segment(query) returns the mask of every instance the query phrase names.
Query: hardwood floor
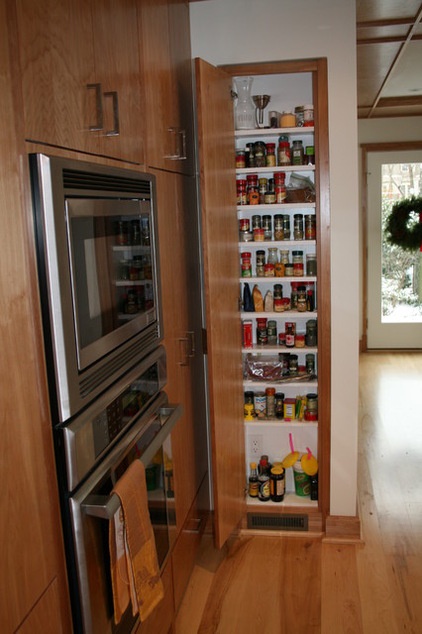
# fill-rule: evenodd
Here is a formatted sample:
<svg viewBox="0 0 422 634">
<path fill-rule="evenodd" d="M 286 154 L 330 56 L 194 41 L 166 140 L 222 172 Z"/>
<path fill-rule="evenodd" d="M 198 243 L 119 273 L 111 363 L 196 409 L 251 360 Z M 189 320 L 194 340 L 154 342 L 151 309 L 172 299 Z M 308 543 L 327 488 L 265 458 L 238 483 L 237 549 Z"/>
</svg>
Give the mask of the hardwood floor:
<svg viewBox="0 0 422 634">
<path fill-rule="evenodd" d="M 378 634 L 420 634 L 422 630 L 422 415 L 419 400 L 422 387 L 422 353 L 363 353 L 360 364 L 359 459 L 358 491 L 363 542 L 353 544 L 325 543 L 321 538 L 251 536 L 232 539 L 223 553 L 214 550 L 211 536 L 207 534 L 176 621 L 176 634 Z"/>
</svg>

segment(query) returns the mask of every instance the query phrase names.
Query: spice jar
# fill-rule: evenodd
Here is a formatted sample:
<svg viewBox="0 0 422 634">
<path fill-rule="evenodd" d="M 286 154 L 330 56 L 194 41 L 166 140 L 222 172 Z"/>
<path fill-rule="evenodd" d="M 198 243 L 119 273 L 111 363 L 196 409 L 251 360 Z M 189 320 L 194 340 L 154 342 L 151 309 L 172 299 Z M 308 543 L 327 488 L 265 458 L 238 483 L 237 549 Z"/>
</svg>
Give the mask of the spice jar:
<svg viewBox="0 0 422 634">
<path fill-rule="evenodd" d="M 245 151 L 243 150 L 238 150 L 240 151 L 236 151 L 236 161 L 235 163 L 236 169 L 242 169 L 246 167 L 245 155 Z"/>
<path fill-rule="evenodd" d="M 266 146 L 264 142 L 260 141 L 254 143 L 255 166 L 257 168 L 261 168 L 266 166 Z"/>
<path fill-rule="evenodd" d="M 282 301 L 283 295 L 283 288 L 281 284 L 276 284 L 275 283 L 273 292 L 274 306 L 274 311 L 277 312 L 283 312 L 283 305 Z"/>
<path fill-rule="evenodd" d="M 245 164 L 246 168 L 254 168 L 255 166 L 255 158 L 254 154 L 253 143 L 247 143 L 245 149 Z"/>
<path fill-rule="evenodd" d="M 315 240 L 316 238 L 316 220 L 315 215 L 311 214 L 307 215 L 305 215 L 305 240 Z"/>
<path fill-rule="evenodd" d="M 267 329 L 268 345 L 275 346 L 277 345 L 277 324 L 275 320 L 269 320 L 267 325 Z"/>
<path fill-rule="evenodd" d="M 275 147 L 275 143 L 267 143 L 266 146 L 267 153 L 266 154 L 266 166 L 269 167 L 275 167 L 276 165 Z"/>
<path fill-rule="evenodd" d="M 274 240 L 277 241 L 282 241 L 284 238 L 283 217 L 281 214 L 278 214 L 274 215 Z"/>
<path fill-rule="evenodd" d="M 290 240 L 291 236 L 290 220 L 290 216 L 288 214 L 284 214 L 283 217 L 283 222 L 284 240 Z"/>
<path fill-rule="evenodd" d="M 305 358 L 306 366 L 306 370 L 307 374 L 311 375 L 315 374 L 315 355 L 312 353 L 308 353 Z"/>
<path fill-rule="evenodd" d="M 296 277 L 301 276 L 305 275 L 304 274 L 303 251 L 294 251 L 292 252 L 293 260 L 293 275 Z"/>
<path fill-rule="evenodd" d="M 291 164 L 291 155 L 289 143 L 288 141 L 280 141 L 278 147 L 277 162 L 278 166 L 287 166 Z"/>
<path fill-rule="evenodd" d="M 246 205 L 248 201 L 247 200 L 247 181 L 244 179 L 239 179 L 236 181 L 237 193 L 237 205 Z"/>
<path fill-rule="evenodd" d="M 295 111 L 296 127 L 303 127 L 304 123 L 304 108 L 302 104 L 301 106 L 299 106 L 295 107 Z"/>
<path fill-rule="evenodd" d="M 295 338 L 296 326 L 294 322 L 286 322 L 285 325 L 285 343 L 286 347 L 293 348 L 295 344 Z"/>
<path fill-rule="evenodd" d="M 256 320 L 257 324 L 256 329 L 256 334 L 257 344 L 260 345 L 265 345 L 268 343 L 267 324 L 267 318 L 257 318 Z"/>
<path fill-rule="evenodd" d="M 305 337 L 306 345 L 310 347 L 315 347 L 317 344 L 317 322 L 314 318 L 306 322 L 306 333 Z"/>
<path fill-rule="evenodd" d="M 294 165 L 303 165 L 304 163 L 304 151 L 303 144 L 301 140 L 294 140 L 293 143 L 291 153 L 291 164 Z"/>
<path fill-rule="evenodd" d="M 294 240 L 303 240 L 304 236 L 303 214 L 294 214 L 294 235 L 293 233 Z"/>
<path fill-rule="evenodd" d="M 275 417 L 278 419 L 282 419 L 283 417 L 284 401 L 284 393 L 279 392 L 275 394 Z"/>
<path fill-rule="evenodd" d="M 268 418 L 274 418 L 275 416 L 275 388 L 266 388 L 266 414 Z"/>
<path fill-rule="evenodd" d="M 315 165 L 315 153 L 314 146 L 306 146 L 305 148 L 304 157 L 304 161 L 305 165 Z"/>
<path fill-rule="evenodd" d="M 278 261 L 278 258 L 277 253 L 278 249 L 274 247 L 272 247 L 268 249 L 268 257 L 267 261 L 275 265 Z"/>
<path fill-rule="evenodd" d="M 317 267 L 316 254 L 314 253 L 308 253 L 306 256 L 306 274 L 310 276 L 316 276 L 317 274 Z"/>
<path fill-rule="evenodd" d="M 307 104 L 303 106 L 304 122 L 304 126 L 307 127 L 313 127 L 314 125 L 314 109 L 312 104 Z"/>
<path fill-rule="evenodd" d="M 272 217 L 269 215 L 263 215 L 262 220 L 262 227 L 264 230 L 264 240 L 271 241 L 272 237 Z"/>
<path fill-rule="evenodd" d="M 252 275 L 251 257 L 251 253 L 249 252 L 244 252 L 242 253 L 241 254 L 241 276 L 244 277 L 251 277 Z"/>
<path fill-rule="evenodd" d="M 302 286 L 298 286 L 297 293 L 297 311 L 300 312 L 306 312 L 307 308 L 307 306 L 306 287 L 301 285 Z"/>
<path fill-rule="evenodd" d="M 264 277 L 265 256 L 265 251 L 263 250 L 257 250 L 256 253 L 256 275 L 260 277 Z"/>
<path fill-rule="evenodd" d="M 257 185 L 252 185 L 254 186 L 249 186 L 247 196 L 249 205 L 255 205 L 259 204 L 259 189 Z"/>
</svg>

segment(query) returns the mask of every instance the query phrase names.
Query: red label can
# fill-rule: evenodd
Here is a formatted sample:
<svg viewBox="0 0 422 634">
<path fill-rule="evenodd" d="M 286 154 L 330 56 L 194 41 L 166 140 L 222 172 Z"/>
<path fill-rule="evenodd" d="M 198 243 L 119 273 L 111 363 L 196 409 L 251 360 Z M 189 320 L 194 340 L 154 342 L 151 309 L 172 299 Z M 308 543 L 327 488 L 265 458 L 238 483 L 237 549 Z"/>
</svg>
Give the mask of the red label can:
<svg viewBox="0 0 422 634">
<path fill-rule="evenodd" d="M 242 322 L 243 332 L 243 347 L 246 348 L 252 348 L 253 346 L 253 340 L 252 321 L 247 320 L 249 321 L 244 321 Z"/>
</svg>

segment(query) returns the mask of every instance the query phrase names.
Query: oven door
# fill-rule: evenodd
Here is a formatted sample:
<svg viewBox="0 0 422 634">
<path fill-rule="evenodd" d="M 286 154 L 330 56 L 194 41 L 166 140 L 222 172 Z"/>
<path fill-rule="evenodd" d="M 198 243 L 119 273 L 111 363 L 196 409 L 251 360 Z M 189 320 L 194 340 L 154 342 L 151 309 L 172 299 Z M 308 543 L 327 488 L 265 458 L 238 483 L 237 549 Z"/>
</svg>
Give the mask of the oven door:
<svg viewBox="0 0 422 634">
<path fill-rule="evenodd" d="M 111 493 L 114 485 L 133 461 L 140 459 L 145 464 L 149 512 L 156 542 L 158 560 L 161 568 L 170 550 L 175 532 L 175 515 L 170 431 L 181 416 L 181 406 L 168 405 L 166 395 L 162 393 L 155 404 L 145 415 L 126 435 L 69 501 L 73 540 L 75 579 L 77 583 L 77 594 L 74 598 L 75 631 L 87 634 L 130 633 L 136 620 L 130 605 L 117 626 L 114 621 L 109 552 L 109 522 L 119 507 L 119 497 Z M 145 417 L 150 418 L 146 424 Z"/>
</svg>

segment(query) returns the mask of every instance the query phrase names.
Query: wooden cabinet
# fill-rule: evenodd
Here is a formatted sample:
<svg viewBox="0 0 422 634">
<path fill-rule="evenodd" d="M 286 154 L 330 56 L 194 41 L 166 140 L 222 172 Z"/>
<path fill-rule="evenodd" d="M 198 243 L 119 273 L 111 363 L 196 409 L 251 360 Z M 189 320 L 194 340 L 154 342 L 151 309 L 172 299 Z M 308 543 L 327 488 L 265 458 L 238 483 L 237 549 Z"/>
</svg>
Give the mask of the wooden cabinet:
<svg viewBox="0 0 422 634">
<path fill-rule="evenodd" d="M 144 72 L 143 76 L 145 95 L 147 130 L 147 165 L 185 174 L 193 174 L 194 166 L 194 153 L 191 66 L 189 11 L 188 3 L 183 0 L 140 0 L 139 8 L 140 34 Z"/>
<path fill-rule="evenodd" d="M 167 370 L 168 378 L 166 390 L 170 401 L 181 402 L 183 413 L 172 433 L 176 522 L 175 546 L 173 552 L 173 574 L 176 611 L 179 605 L 195 562 L 195 558 L 209 510 L 208 466 L 204 370 L 204 362 L 201 337 L 201 306 L 198 249 L 197 217 L 194 195 L 194 180 L 189 177 L 156 170 L 157 186 L 157 206 L 159 222 L 159 240 L 164 326 L 164 344 L 167 354 Z"/>
<path fill-rule="evenodd" d="M 42 342 L 42 331 L 35 275 L 36 264 L 29 193 L 29 179 L 20 115 L 22 106 L 17 88 L 15 60 L 10 54 L 14 43 L 13 32 L 6 29 L 10 24 L 7 3 L 3 0 L 0 4 L 0 75 L 2 79 L 0 105 L 3 115 L 0 122 L 0 218 L 3 238 L 0 256 L 0 293 L 2 308 L 0 383 L 0 433 L 2 438 L 0 536 L 3 549 L 0 583 L 0 631 L 5 632 L 54 631 L 60 633 L 71 633 L 71 626 L 53 450 Z"/>
<path fill-rule="evenodd" d="M 140 64 L 137 25 L 137 12 L 135 0 L 89 0 L 85 2 L 78 0 L 44 0 L 34 3 L 29 0 L 16 0 L 19 35 L 19 52 L 22 80 L 26 139 L 61 147 L 122 159 L 136 163 L 143 163 L 142 97 L 139 80 Z"/>
<path fill-rule="evenodd" d="M 289 488 L 292 493 L 283 503 L 259 504 L 246 510 L 252 515 L 301 513 L 305 516 L 313 530 L 322 530 L 329 507 L 330 371 L 330 259 L 328 181 L 328 118 L 326 65 L 325 60 L 231 66 L 217 69 L 197 59 L 198 136 L 201 183 L 205 291 L 208 340 L 211 428 L 213 455 L 213 479 L 217 513 L 215 528 L 217 544 L 221 546 L 241 519 L 246 527 L 244 502 L 248 462 L 256 457 L 251 448 L 257 445 L 259 454 L 269 454 L 271 461 L 281 461 L 289 451 L 289 433 L 293 433 L 299 450 L 304 451 L 308 445 L 319 455 L 319 502 L 301 499 L 292 492 L 293 480 L 289 471 Z M 256 76 L 263 93 L 289 95 L 288 91 L 297 89 L 295 83 L 276 87 L 276 80 L 284 77 L 288 82 L 299 75 L 306 78 L 309 88 L 308 99 L 313 101 L 315 108 L 315 136 L 300 132 L 309 145 L 315 144 L 318 168 L 308 167 L 315 184 L 316 202 L 306 210 L 315 214 L 317 227 L 316 240 L 310 247 L 316 254 L 318 266 L 317 300 L 318 304 L 318 348 L 313 350 L 317 360 L 318 385 L 313 381 L 308 387 L 310 391 L 318 391 L 319 425 L 308 425 L 296 422 L 245 424 L 243 420 L 243 389 L 265 390 L 265 382 L 242 382 L 248 350 L 244 349 L 242 359 L 241 322 L 238 306 L 243 284 L 239 251 L 251 251 L 255 255 L 256 245 L 239 244 L 239 219 L 264 212 L 258 205 L 248 213 L 241 206 L 236 213 L 235 133 L 233 127 L 233 111 L 230 94 L 233 76 Z M 240 143 L 262 139 L 271 131 L 265 130 L 236 135 Z M 280 213 L 289 214 L 292 222 L 297 206 L 284 204 Z M 282 383 L 278 387 L 290 397 L 292 389 L 301 394 L 300 384 L 282 389 Z M 261 279 L 262 289 L 264 293 L 278 280 Z M 237 478 L 231 478 L 229 491 L 227 463 Z M 277 360 L 278 352 L 287 352 L 286 347 L 272 350 Z M 226 502 L 230 495 L 233 500 L 230 510 Z M 255 168 L 236 174 L 256 173 Z M 290 526 L 282 519 L 280 529 Z M 286 287 L 286 294 L 290 295 L 290 279 Z M 218 364 L 211 363 L 214 356 L 219 360 Z M 246 449 L 244 436 L 241 427 L 246 431 Z"/>
</svg>

